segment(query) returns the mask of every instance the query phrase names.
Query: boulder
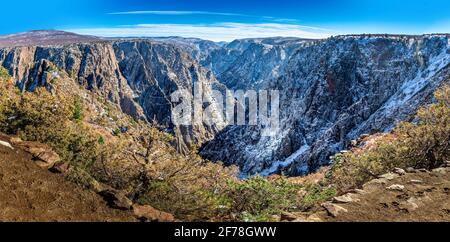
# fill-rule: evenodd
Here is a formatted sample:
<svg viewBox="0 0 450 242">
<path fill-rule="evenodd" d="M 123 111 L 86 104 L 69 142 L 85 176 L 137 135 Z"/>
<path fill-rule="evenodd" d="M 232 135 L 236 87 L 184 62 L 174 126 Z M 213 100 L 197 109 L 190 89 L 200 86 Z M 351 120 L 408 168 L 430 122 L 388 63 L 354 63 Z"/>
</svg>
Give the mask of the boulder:
<svg viewBox="0 0 450 242">
<path fill-rule="evenodd" d="M 107 189 L 96 193 L 98 193 L 107 202 L 108 206 L 112 208 L 124 210 L 128 210 L 132 208 L 133 204 L 131 200 L 126 197 L 125 195 L 120 192 L 113 189 Z M 93 189 L 99 189 L 103 188 L 99 182 L 99 187 Z"/>
<path fill-rule="evenodd" d="M 287 212 L 283 212 L 281 215 L 280 220 L 283 221 L 287 221 L 289 222 L 294 221 L 300 218 L 298 217 L 300 216 Z"/>
<path fill-rule="evenodd" d="M 341 195 L 343 196 L 335 197 L 333 200 L 337 203 L 348 203 L 357 202 L 361 201 L 357 198 L 355 197 L 358 195 L 349 193 L 350 194 Z"/>
<path fill-rule="evenodd" d="M 403 169 L 399 168 L 395 168 L 393 172 L 396 174 L 401 176 L 406 175 L 406 171 Z"/>
<path fill-rule="evenodd" d="M 399 208 L 407 210 L 408 212 L 412 212 L 422 207 L 431 202 L 432 202 L 432 200 L 431 198 L 427 196 L 422 196 L 424 197 L 412 197 L 408 199 L 408 200 L 401 203 L 400 202 Z"/>
<path fill-rule="evenodd" d="M 69 171 L 70 167 L 71 166 L 67 163 L 61 162 L 59 162 L 55 164 L 50 170 L 51 172 L 56 173 L 65 174 Z"/>
<path fill-rule="evenodd" d="M 411 167 L 408 167 L 406 170 L 407 173 L 416 173 L 417 171 L 417 170 Z"/>
<path fill-rule="evenodd" d="M 15 141 L 15 145 L 27 152 L 31 154 L 36 164 L 42 168 L 49 169 L 53 167 L 56 163 L 61 161 L 59 155 L 55 152 L 48 146 L 47 145 L 35 142 L 23 142 Z"/>
<path fill-rule="evenodd" d="M 326 209 L 330 216 L 335 217 L 339 216 L 339 214 L 346 213 L 348 212 L 348 210 L 336 204 L 329 202 L 322 204 L 322 208 L 323 207 Z"/>
<path fill-rule="evenodd" d="M 421 184 L 425 183 L 421 180 L 415 179 L 412 180 L 411 179 L 409 183 L 412 184 Z"/>
<path fill-rule="evenodd" d="M 361 189 L 355 189 L 350 192 L 353 193 L 360 195 L 365 195 L 369 192 L 367 192 Z"/>
<path fill-rule="evenodd" d="M 395 185 L 392 185 L 386 188 L 387 189 L 393 191 L 403 191 L 405 188 L 405 186 L 397 184 L 393 184 Z"/>
<path fill-rule="evenodd" d="M 385 179 L 389 181 L 390 180 L 391 180 L 395 179 L 399 177 L 399 175 L 395 173 L 389 173 L 379 176 L 380 179 Z"/>
<path fill-rule="evenodd" d="M 441 174 L 443 175 L 447 174 L 448 170 L 447 168 L 438 168 L 433 170 L 432 169 L 433 173 Z"/>
<path fill-rule="evenodd" d="M 0 140 L 0 145 L 3 146 L 8 147 L 6 148 L 14 149 L 11 145 L 10 143 L 3 141 Z"/>
<path fill-rule="evenodd" d="M 412 212 L 419 208 L 418 202 L 417 198 L 411 197 L 413 198 L 409 198 L 408 200 L 401 203 L 400 203 L 399 207 L 400 209 L 404 209 L 408 211 L 408 212 Z"/>
<path fill-rule="evenodd" d="M 39 159 L 35 162 L 35 163 L 42 168 L 47 169 L 49 169 L 53 167 L 57 162 L 61 161 L 61 160 L 58 154 L 50 150 L 47 150 L 36 155 L 35 158 Z"/>
<path fill-rule="evenodd" d="M 312 214 L 314 215 L 309 216 L 306 221 L 307 222 L 323 222 L 323 221 L 320 217 L 320 216 L 316 214 Z"/>
<path fill-rule="evenodd" d="M 310 222 L 323 222 L 323 221 L 318 214 L 313 214 L 309 216 L 305 215 L 300 216 L 300 215 L 293 221 L 291 222 L 303 222 L 301 223 Z"/>
<path fill-rule="evenodd" d="M 136 205 L 136 204 L 132 207 L 134 215 L 140 220 L 146 222 L 175 222 L 175 218 L 172 214 L 160 211 L 148 205 Z"/>
</svg>

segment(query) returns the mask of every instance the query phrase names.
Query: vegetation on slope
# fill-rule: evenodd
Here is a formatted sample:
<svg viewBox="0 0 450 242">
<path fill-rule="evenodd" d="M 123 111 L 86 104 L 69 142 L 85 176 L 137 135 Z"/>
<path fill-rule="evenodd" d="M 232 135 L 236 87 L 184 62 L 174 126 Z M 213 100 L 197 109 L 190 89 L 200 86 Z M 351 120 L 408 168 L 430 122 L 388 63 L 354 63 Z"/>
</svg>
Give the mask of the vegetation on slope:
<svg viewBox="0 0 450 242">
<path fill-rule="evenodd" d="M 198 156 L 195 148 L 186 156 L 179 154 L 172 145 L 173 137 L 161 131 L 161 127 L 138 121 L 123 114 L 117 106 L 90 92 L 73 85 L 69 92 L 58 85 L 75 83 L 66 72 L 60 75 L 65 80 L 52 82 L 52 88 L 39 88 L 34 92 L 22 92 L 15 87 L 5 68 L 0 68 L 0 132 L 18 136 L 23 140 L 38 141 L 49 145 L 57 152 L 68 166 L 67 178 L 89 188 L 92 180 L 97 180 L 125 192 L 130 199 L 141 204 L 148 204 L 158 209 L 172 213 L 179 219 L 187 221 L 264 221 L 277 220 L 274 216 L 286 211 L 313 211 L 320 207 L 321 203 L 331 199 L 339 192 L 343 192 L 360 186 L 370 180 L 397 167 L 432 168 L 437 167 L 449 158 L 450 114 L 450 88 L 446 86 L 436 93 L 436 103 L 423 108 L 418 112 L 415 122 L 401 123 L 392 133 L 381 135 L 374 141 L 363 147 L 354 148 L 351 152 L 334 156 L 335 163 L 329 172 L 327 178 L 319 182 L 308 182 L 307 178 L 298 183 L 296 179 L 280 177 L 261 178 L 255 177 L 244 180 L 237 180 L 237 167 L 225 167 L 218 163 L 214 164 Z"/>
<path fill-rule="evenodd" d="M 157 126 L 134 120 L 120 112 L 120 108 L 97 96 L 93 98 L 81 98 L 94 94 L 78 88 L 74 85 L 69 93 L 59 84 L 73 82 L 66 73 L 60 73 L 65 80 L 50 83 L 51 88 L 38 88 L 33 92 L 22 92 L 15 87 L 7 72 L 2 71 L 0 90 L 0 132 L 16 136 L 27 141 L 36 141 L 47 144 L 56 152 L 69 167 L 66 175 L 68 179 L 89 188 L 95 179 L 125 192 L 133 200 L 142 204 L 149 204 L 158 209 L 172 213 L 179 219 L 191 221 L 203 221 L 270 220 L 272 214 L 278 214 L 284 210 L 294 209 L 298 207 L 297 193 L 302 187 L 290 183 L 284 178 L 269 180 L 257 177 L 242 181 L 237 180 L 237 167 L 225 167 L 219 163 L 214 164 L 199 157 L 195 148 L 186 156 L 179 154 L 172 145 L 173 137 L 160 131 Z"/>
<path fill-rule="evenodd" d="M 345 191 L 352 188 L 356 188 L 373 179 L 396 168 L 402 168 L 431 169 L 439 167 L 446 161 L 450 160 L 450 86 L 446 85 L 435 93 L 435 103 L 420 109 L 417 114 L 413 122 L 404 122 L 399 124 L 391 133 L 381 135 L 363 147 L 354 148 L 351 152 L 337 155 L 334 158 L 335 163 L 330 174 L 329 182 L 333 184 L 341 191 Z"/>
</svg>

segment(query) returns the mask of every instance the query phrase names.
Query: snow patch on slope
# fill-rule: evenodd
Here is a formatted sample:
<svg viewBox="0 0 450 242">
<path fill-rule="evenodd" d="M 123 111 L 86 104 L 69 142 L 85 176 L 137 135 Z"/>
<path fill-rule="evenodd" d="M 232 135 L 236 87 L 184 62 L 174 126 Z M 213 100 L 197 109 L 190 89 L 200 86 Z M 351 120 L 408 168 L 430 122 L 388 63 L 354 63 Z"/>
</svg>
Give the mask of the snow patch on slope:
<svg viewBox="0 0 450 242">
<path fill-rule="evenodd" d="M 418 72 L 416 77 L 404 83 L 398 92 L 385 104 L 384 109 L 389 109 L 403 105 L 413 98 L 416 94 L 423 90 L 429 82 L 429 79 L 436 75 L 440 71 L 447 66 L 450 62 L 450 56 L 445 50 L 439 55 L 430 60 L 430 64 L 427 69 Z"/>
<path fill-rule="evenodd" d="M 260 175 L 264 176 L 268 176 L 275 173 L 280 170 L 289 166 L 293 163 L 303 154 L 310 149 L 310 145 L 304 145 L 285 160 L 283 161 L 274 161 L 271 167 L 262 171 Z M 307 171 L 308 169 L 307 165 L 304 166 L 306 167 L 300 167 L 297 169 Z"/>
</svg>

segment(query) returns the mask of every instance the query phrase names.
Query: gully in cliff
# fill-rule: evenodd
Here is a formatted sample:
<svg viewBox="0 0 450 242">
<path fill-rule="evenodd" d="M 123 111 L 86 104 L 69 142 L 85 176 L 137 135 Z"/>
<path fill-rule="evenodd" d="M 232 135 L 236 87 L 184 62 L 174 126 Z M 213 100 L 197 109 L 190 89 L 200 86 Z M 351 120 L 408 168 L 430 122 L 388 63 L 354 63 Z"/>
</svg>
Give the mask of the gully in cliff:
<svg viewBox="0 0 450 242">
<path fill-rule="evenodd" d="M 260 126 L 264 127 L 262 134 L 264 136 L 275 136 L 279 130 L 280 116 L 280 96 L 278 90 L 262 90 L 258 91 L 252 90 L 236 90 L 238 91 L 225 90 L 225 96 L 222 92 L 212 89 L 211 100 L 207 100 L 202 83 L 195 82 L 192 94 L 189 90 L 178 90 L 171 95 L 172 103 L 176 105 L 172 112 L 172 120 L 175 126 L 181 126 L 200 125 L 204 123 L 208 125 L 218 124 L 235 125 L 242 126 L 246 125 L 251 126 Z M 205 104 L 210 104 L 205 108 Z"/>
</svg>

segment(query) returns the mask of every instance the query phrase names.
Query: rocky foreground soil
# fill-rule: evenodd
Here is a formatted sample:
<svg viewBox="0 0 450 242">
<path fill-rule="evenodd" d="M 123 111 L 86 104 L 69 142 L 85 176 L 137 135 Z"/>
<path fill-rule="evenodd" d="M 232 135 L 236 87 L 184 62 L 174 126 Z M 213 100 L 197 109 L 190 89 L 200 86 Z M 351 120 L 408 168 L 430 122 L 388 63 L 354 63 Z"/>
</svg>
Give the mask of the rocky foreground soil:
<svg viewBox="0 0 450 242">
<path fill-rule="evenodd" d="M 12 146 L 6 137 L 0 135 L 0 221 L 113 221 L 137 221 L 133 216 L 132 212 L 109 208 L 104 200 L 94 192 L 83 189 L 65 180 L 63 176 L 58 174 L 54 174 L 40 167 L 33 160 L 33 156 L 21 149 Z"/>
<path fill-rule="evenodd" d="M 386 174 L 364 185 L 362 189 L 357 189 L 342 196 L 336 197 L 332 201 L 322 204 L 323 210 L 313 214 L 284 214 L 281 219 L 285 221 L 304 222 L 450 222 L 450 162 L 444 166 L 433 171 L 408 169 L 407 171 L 399 169 L 391 173 Z"/>
<path fill-rule="evenodd" d="M 328 216 L 323 218 L 327 221 L 395 221 L 402 222 L 409 221 L 426 222 L 450 221 L 450 167 L 442 167 L 431 171 L 423 170 L 411 170 L 407 173 L 402 170 L 397 170 L 397 173 L 390 173 L 368 183 L 362 189 L 335 199 L 333 203 L 323 204 L 328 211 Z"/>
<path fill-rule="evenodd" d="M 0 221 L 17 222 L 28 222 L 32 221 L 47 222 L 55 221 L 64 222 L 74 221 L 79 222 L 87 221 L 92 222 L 121 222 L 152 221 L 166 222 L 175 220 L 172 215 L 155 209 L 150 206 L 143 206 L 133 203 L 121 193 L 103 184 L 93 181 L 90 190 L 84 189 L 66 180 L 63 175 L 50 172 L 48 169 L 64 173 L 64 167 L 58 167 L 59 156 L 46 146 L 38 143 L 19 141 L 0 134 Z"/>
<path fill-rule="evenodd" d="M 115 191 L 100 184 L 95 185 L 95 189 L 87 190 L 69 182 L 60 174 L 55 174 L 47 170 L 57 159 L 50 150 L 42 152 L 42 145 L 35 146 L 31 143 L 24 142 L 17 144 L 9 137 L 0 135 L 0 221 L 174 221 L 173 216 L 147 206 L 134 205 Z M 332 201 L 322 204 L 323 209 L 313 214 L 297 213 L 286 213 L 281 216 L 281 221 L 308 222 L 349 222 L 418 221 L 422 222 L 431 221 L 445 221 L 450 222 L 450 162 L 442 167 L 431 171 L 410 169 L 406 170 L 397 169 L 365 184 L 362 189 L 358 189 L 339 197 L 335 197 Z"/>
</svg>

